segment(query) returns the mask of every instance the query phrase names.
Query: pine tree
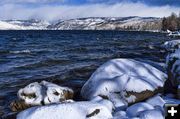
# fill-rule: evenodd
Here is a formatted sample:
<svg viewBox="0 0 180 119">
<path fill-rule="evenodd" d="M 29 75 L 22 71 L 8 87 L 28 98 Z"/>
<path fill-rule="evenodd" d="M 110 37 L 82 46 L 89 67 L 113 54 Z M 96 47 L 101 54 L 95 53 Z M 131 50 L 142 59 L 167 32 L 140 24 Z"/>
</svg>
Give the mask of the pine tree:
<svg viewBox="0 0 180 119">
<path fill-rule="evenodd" d="M 168 26 L 170 30 L 175 31 L 178 29 L 177 17 L 178 16 L 174 13 L 173 12 L 169 18 L 169 21 Z"/>
<path fill-rule="evenodd" d="M 165 16 L 162 21 L 162 30 L 165 31 L 168 29 L 167 22 L 167 18 Z"/>
<path fill-rule="evenodd" d="M 175 31 L 180 29 L 180 13 L 178 17 L 175 13 L 173 13 L 168 17 L 164 17 L 162 20 L 162 30 L 165 31 L 168 29 L 172 31 Z"/>
<path fill-rule="evenodd" d="M 178 25 L 178 30 L 180 30 L 180 11 L 179 14 L 177 22 L 179 23 L 177 23 Z"/>
</svg>

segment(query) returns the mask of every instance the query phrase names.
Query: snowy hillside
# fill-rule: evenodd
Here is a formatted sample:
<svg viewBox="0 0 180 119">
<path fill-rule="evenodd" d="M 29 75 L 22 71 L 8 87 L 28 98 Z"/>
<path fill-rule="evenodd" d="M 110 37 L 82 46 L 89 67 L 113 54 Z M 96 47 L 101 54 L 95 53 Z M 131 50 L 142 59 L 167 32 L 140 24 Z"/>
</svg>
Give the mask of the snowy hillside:
<svg viewBox="0 0 180 119">
<path fill-rule="evenodd" d="M 59 21 L 52 24 L 49 23 L 44 21 L 36 20 L 10 20 L 0 21 L 0 30 L 10 30 L 8 29 L 17 30 L 40 30 L 38 29 L 45 30 L 128 30 L 151 31 L 157 31 L 161 29 L 161 20 L 160 18 L 146 17 L 90 17 L 88 18 L 82 18 L 66 20 L 59 20 Z"/>
<path fill-rule="evenodd" d="M 50 25 L 48 22 L 39 20 L 6 20 L 4 21 L 0 21 L 0 30 L 46 30 L 48 25 Z"/>
<path fill-rule="evenodd" d="M 161 28 L 161 19 L 157 18 L 147 17 L 149 18 L 137 17 L 128 17 L 110 18 L 101 17 L 97 18 L 85 18 L 73 19 L 69 20 L 61 21 L 56 24 L 49 26 L 50 29 L 61 30 L 97 30 L 154 30 L 160 30 Z"/>
</svg>

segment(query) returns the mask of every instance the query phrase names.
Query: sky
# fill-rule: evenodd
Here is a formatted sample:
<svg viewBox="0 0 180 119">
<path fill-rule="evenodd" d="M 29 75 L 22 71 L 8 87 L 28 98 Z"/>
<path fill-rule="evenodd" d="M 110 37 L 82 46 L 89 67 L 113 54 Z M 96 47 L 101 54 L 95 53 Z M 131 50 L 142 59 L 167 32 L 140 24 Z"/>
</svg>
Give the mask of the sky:
<svg viewBox="0 0 180 119">
<path fill-rule="evenodd" d="M 16 19 L 20 20 L 33 19 L 38 19 L 42 20 L 53 21 L 61 19 L 69 19 L 87 17 L 124 17 L 131 16 L 152 17 L 161 17 L 168 16 L 173 12 L 179 14 L 180 10 L 180 0 L 0 0 L 0 20 Z"/>
</svg>

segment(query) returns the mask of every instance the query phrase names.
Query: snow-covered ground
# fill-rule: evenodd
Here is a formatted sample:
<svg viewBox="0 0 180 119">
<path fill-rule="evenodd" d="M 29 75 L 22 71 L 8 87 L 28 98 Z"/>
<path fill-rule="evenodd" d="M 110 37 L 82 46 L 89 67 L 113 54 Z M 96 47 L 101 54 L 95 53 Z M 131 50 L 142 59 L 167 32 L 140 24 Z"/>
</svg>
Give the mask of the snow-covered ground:
<svg viewBox="0 0 180 119">
<path fill-rule="evenodd" d="M 124 29 L 125 30 L 152 30 L 150 31 L 156 30 L 160 30 L 159 28 L 155 28 L 155 29 L 149 27 L 151 27 L 155 25 L 155 23 L 157 27 L 158 25 L 158 21 L 160 24 L 161 20 L 162 19 L 156 18 L 152 18 L 134 17 L 130 17 L 108 18 L 101 17 L 97 18 L 86 18 L 74 19 L 62 21 L 56 24 L 52 25 L 52 29 L 65 30 L 100 30 L 120 30 Z M 149 25 L 151 26 L 148 26 Z"/>
<path fill-rule="evenodd" d="M 8 20 L 6 21 L 0 21 L 0 30 L 45 30 L 47 29 L 47 25 L 48 26 L 51 24 L 45 21 L 35 20 Z"/>
</svg>

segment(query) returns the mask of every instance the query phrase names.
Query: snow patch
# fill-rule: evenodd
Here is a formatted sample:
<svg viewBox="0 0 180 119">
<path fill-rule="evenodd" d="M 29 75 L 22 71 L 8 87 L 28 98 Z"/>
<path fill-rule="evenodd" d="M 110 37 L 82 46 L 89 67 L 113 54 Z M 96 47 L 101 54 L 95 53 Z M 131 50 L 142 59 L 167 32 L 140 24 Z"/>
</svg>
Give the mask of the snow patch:
<svg viewBox="0 0 180 119">
<path fill-rule="evenodd" d="M 113 119 L 128 119 L 128 118 L 125 111 L 120 111 L 116 112 L 113 116 Z"/>
<path fill-rule="evenodd" d="M 157 95 L 153 97 L 148 99 L 148 100 L 145 101 L 149 104 L 150 104 L 155 107 L 155 106 L 159 106 L 163 108 L 163 107 L 166 102 L 159 96 Z"/>
<path fill-rule="evenodd" d="M 52 105 L 36 107 L 33 107 L 22 112 L 17 115 L 17 119 L 37 119 L 41 118 L 42 119 L 87 119 L 108 119 L 112 118 L 111 110 L 110 112 L 104 105 L 97 103 L 93 102 L 75 102 L 73 103 L 69 103 Z"/>
<path fill-rule="evenodd" d="M 126 110 L 128 116 L 131 117 L 136 117 L 140 115 L 141 113 L 142 112 L 148 110 L 154 109 L 155 108 L 151 105 L 147 103 L 141 102 L 142 103 L 137 103 L 127 108 L 127 112 Z"/>
<path fill-rule="evenodd" d="M 156 110 L 149 110 L 147 111 L 146 111 L 141 114 L 140 115 L 140 119 L 158 119 L 156 118 L 160 119 L 164 119 L 165 118 L 161 112 L 162 111 Z"/>
</svg>

